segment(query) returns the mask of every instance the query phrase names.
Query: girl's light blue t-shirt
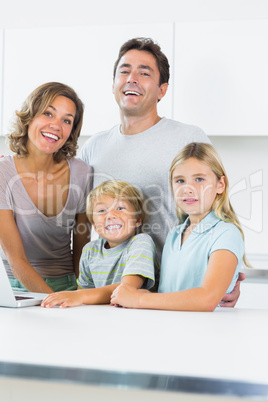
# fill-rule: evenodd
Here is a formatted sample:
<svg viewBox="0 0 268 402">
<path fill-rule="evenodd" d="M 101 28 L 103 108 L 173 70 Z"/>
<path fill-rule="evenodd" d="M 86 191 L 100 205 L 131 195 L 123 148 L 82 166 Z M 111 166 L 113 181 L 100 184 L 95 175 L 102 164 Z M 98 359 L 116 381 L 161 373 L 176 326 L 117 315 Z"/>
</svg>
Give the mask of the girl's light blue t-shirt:
<svg viewBox="0 0 268 402">
<path fill-rule="evenodd" d="M 189 223 L 188 219 L 182 224 L 172 229 L 169 233 L 167 237 L 163 252 L 160 274 L 159 292 L 165 293 L 184 290 L 199 287 L 201 286 L 208 264 L 209 258 L 212 252 L 223 249 L 231 251 L 236 256 L 238 261 L 235 273 L 227 292 L 230 293 L 233 289 L 237 280 L 244 253 L 244 243 L 241 232 L 234 224 L 224 222 L 215 216 L 213 210 L 198 224 L 191 234 L 181 246 L 182 233 Z"/>
</svg>

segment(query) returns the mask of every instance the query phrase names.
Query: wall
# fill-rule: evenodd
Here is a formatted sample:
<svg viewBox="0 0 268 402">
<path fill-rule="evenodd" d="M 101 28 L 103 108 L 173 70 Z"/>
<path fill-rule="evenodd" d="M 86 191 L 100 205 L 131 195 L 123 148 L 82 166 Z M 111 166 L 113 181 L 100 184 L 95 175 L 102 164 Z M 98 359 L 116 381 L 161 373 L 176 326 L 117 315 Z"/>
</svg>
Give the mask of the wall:
<svg viewBox="0 0 268 402">
<path fill-rule="evenodd" d="M 123 1 L 119 0 L 109 1 L 90 1 L 76 0 L 74 8 L 73 1 L 67 0 L 47 0 L 43 7 L 34 0 L 11 0 L 0 3 L 0 29 L 39 27 L 59 27 L 99 25 L 105 25 L 109 30 L 109 25 L 118 24 L 119 26 L 123 24 L 184 21 L 214 21 L 233 20 L 262 19 L 268 18 L 268 1 L 262 0 L 165 0 L 163 8 L 163 1 L 150 1 L 138 0 L 128 5 Z M 268 214 L 264 207 L 267 203 L 268 195 L 268 160 L 267 156 L 268 136 L 261 136 L 228 136 L 210 137 L 213 143 L 220 153 L 229 175 L 232 194 L 231 199 L 245 230 L 247 251 L 255 265 L 268 268 L 268 255 L 266 249 L 266 245 L 268 237 Z M 57 43 L 39 43 L 44 49 L 44 60 L 49 63 L 49 46 L 61 46 Z M 9 152 L 3 137 L 0 137 L 0 153 L 6 154 Z M 22 62 L 27 64 L 27 53 L 30 44 L 25 44 L 25 58 Z M 122 41 L 128 38 L 127 33 L 122 34 Z M 251 84 L 255 75 L 247 77 Z M 87 138 L 83 137 L 80 141 L 80 145 Z M 190 123 L 196 124 L 193 117 Z"/>
</svg>

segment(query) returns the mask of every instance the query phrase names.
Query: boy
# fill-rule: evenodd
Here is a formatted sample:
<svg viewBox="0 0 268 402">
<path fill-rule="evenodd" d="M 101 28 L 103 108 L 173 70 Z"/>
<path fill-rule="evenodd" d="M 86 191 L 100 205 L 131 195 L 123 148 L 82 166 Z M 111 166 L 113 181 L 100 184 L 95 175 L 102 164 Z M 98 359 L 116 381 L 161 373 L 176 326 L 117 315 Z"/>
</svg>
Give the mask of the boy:
<svg viewBox="0 0 268 402">
<path fill-rule="evenodd" d="M 150 290 L 154 283 L 155 246 L 150 236 L 144 233 L 136 234 L 137 229 L 141 227 L 144 218 L 143 203 L 143 198 L 139 191 L 129 183 L 117 180 L 110 180 L 102 183 L 89 194 L 87 201 L 87 217 L 101 238 L 87 243 L 83 249 L 80 261 L 80 273 L 77 281 L 78 285 L 78 291 L 53 293 L 47 296 L 42 303 L 42 307 L 52 307 L 59 304 L 61 308 L 72 306 L 77 306 L 83 304 L 108 304 L 113 291 L 120 283 L 126 283 L 138 289 L 142 287 Z"/>
</svg>

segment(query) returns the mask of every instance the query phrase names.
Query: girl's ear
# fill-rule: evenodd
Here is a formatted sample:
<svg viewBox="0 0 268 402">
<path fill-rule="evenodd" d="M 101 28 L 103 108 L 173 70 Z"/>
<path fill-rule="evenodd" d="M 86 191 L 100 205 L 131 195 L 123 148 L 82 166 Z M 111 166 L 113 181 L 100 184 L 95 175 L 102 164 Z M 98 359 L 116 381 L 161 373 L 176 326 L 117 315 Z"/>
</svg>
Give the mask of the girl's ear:
<svg viewBox="0 0 268 402">
<path fill-rule="evenodd" d="M 222 194 L 224 192 L 226 184 L 225 181 L 225 176 L 221 176 L 221 177 L 218 182 L 217 185 L 217 194 Z"/>
</svg>

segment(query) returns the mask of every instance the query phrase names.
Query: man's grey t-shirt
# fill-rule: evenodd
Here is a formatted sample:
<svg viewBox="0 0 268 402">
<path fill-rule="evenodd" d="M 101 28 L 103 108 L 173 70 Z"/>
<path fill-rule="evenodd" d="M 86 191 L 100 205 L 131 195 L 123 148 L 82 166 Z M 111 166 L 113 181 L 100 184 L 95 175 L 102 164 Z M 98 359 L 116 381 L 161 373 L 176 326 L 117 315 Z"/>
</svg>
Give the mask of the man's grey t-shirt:
<svg viewBox="0 0 268 402">
<path fill-rule="evenodd" d="M 170 119 L 162 118 L 157 124 L 145 131 L 134 135 L 123 135 L 120 131 L 120 124 L 111 129 L 92 136 L 83 146 L 79 157 L 94 168 L 94 188 L 105 180 L 118 179 L 129 182 L 138 188 L 145 195 L 145 206 L 146 218 L 143 227 L 143 231 L 151 235 L 155 243 L 159 262 L 167 234 L 170 228 L 177 224 L 177 219 L 172 195 L 169 184 L 169 171 L 173 158 L 185 145 L 191 142 L 200 142 L 211 143 L 205 133 L 198 127 L 181 123 Z"/>
</svg>

